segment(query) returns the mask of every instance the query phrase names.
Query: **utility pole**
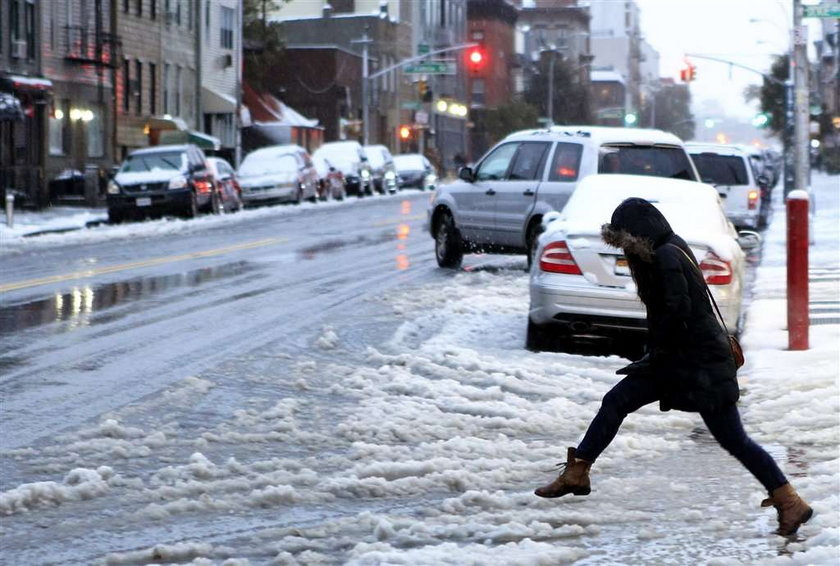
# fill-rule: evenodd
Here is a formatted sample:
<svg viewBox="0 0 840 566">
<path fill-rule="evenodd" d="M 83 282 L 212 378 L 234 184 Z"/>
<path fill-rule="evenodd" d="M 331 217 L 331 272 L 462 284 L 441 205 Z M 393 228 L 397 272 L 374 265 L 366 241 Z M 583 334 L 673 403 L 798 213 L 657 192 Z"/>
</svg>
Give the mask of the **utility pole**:
<svg viewBox="0 0 840 566">
<path fill-rule="evenodd" d="M 549 52 L 551 56 L 549 64 L 548 83 L 548 105 L 547 109 L 548 127 L 554 126 L 553 115 L 553 107 L 554 85 L 554 70 L 556 54 L 557 54 L 556 48 L 551 48 Z"/>
<path fill-rule="evenodd" d="M 363 49 L 362 82 L 362 110 L 363 132 L 363 145 L 368 145 L 369 141 L 369 107 L 368 102 L 369 76 L 368 47 L 373 41 L 368 35 L 366 26 L 363 37 L 356 40 L 351 40 L 351 43 L 361 44 Z"/>
<path fill-rule="evenodd" d="M 803 9 L 801 0 L 793 0 L 794 34 L 793 40 L 794 72 L 794 158 L 795 166 L 794 181 L 796 190 L 807 190 L 809 174 L 809 96 L 807 50 L 807 27 L 802 24 Z"/>
</svg>

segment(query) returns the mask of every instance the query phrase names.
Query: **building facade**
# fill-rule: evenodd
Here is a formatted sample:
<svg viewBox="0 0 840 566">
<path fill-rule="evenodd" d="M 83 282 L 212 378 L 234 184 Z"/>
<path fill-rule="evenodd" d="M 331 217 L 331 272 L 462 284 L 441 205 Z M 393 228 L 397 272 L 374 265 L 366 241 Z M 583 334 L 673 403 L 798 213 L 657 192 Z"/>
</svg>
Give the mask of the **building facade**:
<svg viewBox="0 0 840 566">
<path fill-rule="evenodd" d="M 48 202 L 49 198 L 45 181 L 48 149 L 46 144 L 49 118 L 52 111 L 52 82 L 42 74 L 42 55 L 40 47 L 45 37 L 42 18 L 44 12 L 42 3 L 31 0 L 0 1 L 0 91 L 14 97 L 15 102 L 23 108 L 23 116 L 0 116 L 0 192 L 12 191 L 25 205 L 42 206 Z"/>
</svg>

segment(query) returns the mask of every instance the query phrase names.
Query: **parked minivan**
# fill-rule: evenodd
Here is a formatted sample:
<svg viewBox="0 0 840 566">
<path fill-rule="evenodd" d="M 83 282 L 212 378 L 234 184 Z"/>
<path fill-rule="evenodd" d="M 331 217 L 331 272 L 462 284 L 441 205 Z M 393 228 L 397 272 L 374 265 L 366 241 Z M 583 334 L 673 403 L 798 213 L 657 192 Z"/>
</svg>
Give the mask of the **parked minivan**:
<svg viewBox="0 0 840 566">
<path fill-rule="evenodd" d="M 541 218 L 548 212 L 561 210 L 579 181 L 592 174 L 632 174 L 698 181 L 699 176 L 680 139 L 661 130 L 580 126 L 556 126 L 548 129 L 528 130 L 511 134 L 495 146 L 473 167 L 463 167 L 456 182 L 438 187 L 428 208 L 427 227 L 435 242 L 436 260 L 441 267 L 458 267 L 466 252 L 507 253 L 526 253 L 530 265 L 534 243 L 541 230 Z"/>
<path fill-rule="evenodd" d="M 755 229 L 764 227 L 767 223 L 770 211 L 769 192 L 769 180 L 758 172 L 748 153 L 738 146 L 718 144 L 687 143 L 686 147 L 703 181 L 716 187 L 724 206 L 727 216 L 735 226 Z M 768 198 L 763 198 L 766 193 Z"/>
</svg>

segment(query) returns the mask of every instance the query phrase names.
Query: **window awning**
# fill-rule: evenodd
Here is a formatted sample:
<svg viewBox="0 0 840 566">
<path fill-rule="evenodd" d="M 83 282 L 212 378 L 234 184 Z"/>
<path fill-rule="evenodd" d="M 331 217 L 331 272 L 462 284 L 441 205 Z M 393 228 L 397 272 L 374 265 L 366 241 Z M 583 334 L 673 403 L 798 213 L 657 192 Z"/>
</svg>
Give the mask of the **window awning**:
<svg viewBox="0 0 840 566">
<path fill-rule="evenodd" d="M 210 150 L 219 150 L 221 146 L 221 143 L 219 139 L 213 136 L 201 132 L 190 130 L 188 130 L 187 135 L 189 142 L 196 144 L 199 148 Z"/>
<path fill-rule="evenodd" d="M 201 109 L 204 114 L 218 114 L 235 113 L 236 109 L 236 98 L 205 87 L 201 87 Z"/>
<path fill-rule="evenodd" d="M 24 120 L 24 113 L 19 100 L 11 94 L 0 92 L 0 121 L 9 121 Z"/>
</svg>

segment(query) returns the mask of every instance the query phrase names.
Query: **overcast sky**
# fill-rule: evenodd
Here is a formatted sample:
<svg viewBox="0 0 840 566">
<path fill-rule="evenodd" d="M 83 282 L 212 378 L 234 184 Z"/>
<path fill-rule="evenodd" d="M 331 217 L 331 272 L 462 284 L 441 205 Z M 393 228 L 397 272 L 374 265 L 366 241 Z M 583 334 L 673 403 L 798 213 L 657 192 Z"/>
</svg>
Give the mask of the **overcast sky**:
<svg viewBox="0 0 840 566">
<path fill-rule="evenodd" d="M 694 53 L 732 61 L 765 72 L 769 69 L 773 55 L 787 49 L 789 44 L 789 31 L 792 21 L 792 0 L 636 0 L 641 10 L 642 33 L 646 39 L 660 54 L 660 76 L 679 78 L 679 70 L 685 53 Z M 697 78 L 691 85 L 695 115 L 701 119 L 722 113 L 728 116 L 749 119 L 757 112 L 758 105 L 744 103 L 743 90 L 750 84 L 761 84 L 761 77 L 757 74 L 719 63 L 695 58 Z M 815 19 L 804 20 L 810 25 L 809 44 L 816 38 Z"/>
</svg>

